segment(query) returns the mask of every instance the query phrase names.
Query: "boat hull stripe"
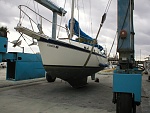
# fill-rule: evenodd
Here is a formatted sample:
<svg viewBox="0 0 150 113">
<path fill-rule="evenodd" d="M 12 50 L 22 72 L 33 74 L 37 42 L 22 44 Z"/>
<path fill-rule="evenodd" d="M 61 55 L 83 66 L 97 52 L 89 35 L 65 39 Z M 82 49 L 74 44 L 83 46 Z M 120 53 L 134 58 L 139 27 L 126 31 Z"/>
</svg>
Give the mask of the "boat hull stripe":
<svg viewBox="0 0 150 113">
<path fill-rule="evenodd" d="M 38 39 L 38 41 L 49 43 L 54 44 L 65 47 L 77 50 L 89 53 L 91 51 L 89 50 L 75 46 L 76 45 L 72 45 L 64 42 L 56 41 L 58 40 L 48 39 L 48 40 L 41 37 L 39 41 Z M 106 58 L 106 57 L 100 54 L 93 52 L 92 53 L 92 54 L 100 56 Z"/>
</svg>

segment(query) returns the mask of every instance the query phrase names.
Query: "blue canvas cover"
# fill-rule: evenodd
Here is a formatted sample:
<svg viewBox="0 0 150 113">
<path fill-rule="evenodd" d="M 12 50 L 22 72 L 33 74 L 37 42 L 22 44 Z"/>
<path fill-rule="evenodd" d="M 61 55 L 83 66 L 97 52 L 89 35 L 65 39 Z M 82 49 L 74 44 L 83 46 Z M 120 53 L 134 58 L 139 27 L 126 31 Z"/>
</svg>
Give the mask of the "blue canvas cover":
<svg viewBox="0 0 150 113">
<path fill-rule="evenodd" d="M 79 32 L 80 34 L 80 38 L 82 38 L 92 41 L 93 39 L 93 38 L 84 33 L 80 28 L 79 25 L 78 21 L 75 19 L 74 20 L 74 29 L 73 27 L 74 31 L 74 34 L 77 36 L 79 36 Z M 71 18 L 69 21 L 69 30 L 70 28 L 70 24 Z"/>
<path fill-rule="evenodd" d="M 74 18 L 74 24 L 73 31 L 74 29 L 74 34 L 79 37 L 79 32 L 80 34 L 80 38 L 83 38 L 90 41 L 93 41 L 93 38 L 86 34 L 80 29 L 78 21 Z M 94 46 L 98 48 L 98 50 L 99 48 L 101 52 L 103 50 L 103 47 L 100 45 L 96 44 Z M 69 27 L 70 30 L 70 25 L 71 21 L 70 23 L 71 19 L 70 18 L 69 23 L 68 25 Z M 87 44 L 89 44 L 88 42 Z M 91 43 L 90 45 L 92 45 Z"/>
</svg>

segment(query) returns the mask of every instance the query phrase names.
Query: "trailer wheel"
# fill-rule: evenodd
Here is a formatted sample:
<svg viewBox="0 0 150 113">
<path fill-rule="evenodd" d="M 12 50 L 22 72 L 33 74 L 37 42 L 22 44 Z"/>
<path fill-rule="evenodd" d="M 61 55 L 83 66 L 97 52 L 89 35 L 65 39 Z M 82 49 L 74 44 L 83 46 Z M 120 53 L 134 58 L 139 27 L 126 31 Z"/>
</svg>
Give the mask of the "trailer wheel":
<svg viewBox="0 0 150 113">
<path fill-rule="evenodd" d="M 53 77 L 47 73 L 46 74 L 46 80 L 49 82 L 54 82 L 56 79 L 56 77 Z"/>
<path fill-rule="evenodd" d="M 117 97 L 116 108 L 116 113 L 134 113 L 132 112 L 133 108 L 133 101 L 132 94 L 130 93 L 117 93 Z"/>
</svg>

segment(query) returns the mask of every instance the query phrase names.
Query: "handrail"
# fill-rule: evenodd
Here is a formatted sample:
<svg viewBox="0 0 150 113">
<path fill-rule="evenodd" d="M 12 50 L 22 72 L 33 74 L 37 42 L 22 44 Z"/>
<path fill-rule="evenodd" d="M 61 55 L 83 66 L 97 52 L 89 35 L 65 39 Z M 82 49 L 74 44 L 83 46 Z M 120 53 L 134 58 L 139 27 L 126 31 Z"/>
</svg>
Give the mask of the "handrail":
<svg viewBox="0 0 150 113">
<path fill-rule="evenodd" d="M 20 10 L 22 12 L 30 19 L 36 24 L 36 22 L 34 22 L 34 20 L 24 11 L 23 11 L 21 7 L 25 7 L 31 11 L 39 16 L 44 19 L 51 23 L 54 23 L 44 17 L 33 10 L 27 6 L 25 5 L 19 5 L 18 7 Z M 66 29 L 66 28 L 62 26 L 57 24 L 57 26 L 61 27 L 62 28 Z M 21 17 L 21 12 L 20 14 L 20 19 Z M 55 22 L 54 24 L 56 24 Z"/>
</svg>

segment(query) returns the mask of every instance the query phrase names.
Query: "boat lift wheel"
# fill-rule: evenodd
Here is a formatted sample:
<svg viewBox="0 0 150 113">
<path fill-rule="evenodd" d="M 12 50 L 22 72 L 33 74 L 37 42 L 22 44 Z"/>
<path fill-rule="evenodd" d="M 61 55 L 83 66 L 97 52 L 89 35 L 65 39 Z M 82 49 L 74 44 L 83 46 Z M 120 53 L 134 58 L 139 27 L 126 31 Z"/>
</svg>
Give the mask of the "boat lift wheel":
<svg viewBox="0 0 150 113">
<path fill-rule="evenodd" d="M 52 77 L 49 73 L 46 73 L 46 80 L 49 82 L 54 82 L 56 79 L 56 77 Z"/>
<path fill-rule="evenodd" d="M 136 113 L 136 105 L 134 101 L 134 99 L 131 93 L 117 93 L 116 109 L 116 113 Z"/>
</svg>

